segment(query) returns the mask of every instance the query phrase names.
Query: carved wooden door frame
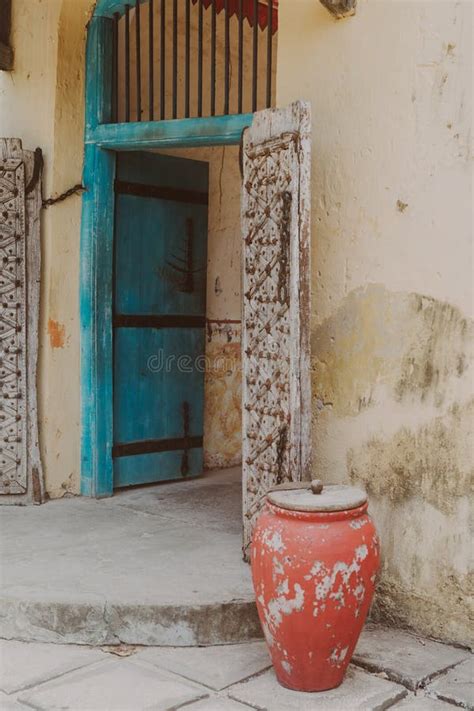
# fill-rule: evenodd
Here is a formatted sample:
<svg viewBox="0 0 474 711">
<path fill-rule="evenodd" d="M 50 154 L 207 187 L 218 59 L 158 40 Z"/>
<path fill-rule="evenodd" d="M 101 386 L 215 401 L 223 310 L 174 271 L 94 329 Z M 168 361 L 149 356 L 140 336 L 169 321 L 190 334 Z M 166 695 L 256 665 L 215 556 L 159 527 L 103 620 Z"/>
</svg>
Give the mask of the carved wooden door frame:
<svg viewBox="0 0 474 711">
<path fill-rule="evenodd" d="M 310 479 L 311 473 L 310 296 L 310 199 L 311 121 L 309 104 L 297 101 L 285 109 L 270 109 L 255 113 L 251 127 L 244 132 L 242 152 L 243 176 L 242 204 L 243 258 L 242 382 L 243 396 L 243 469 L 244 557 L 248 557 L 253 525 L 262 505 L 265 493 L 272 486 L 286 482 Z"/>
<path fill-rule="evenodd" d="M 41 167 L 35 160 L 35 152 L 24 150 L 20 139 L 6 138 L 0 140 L 0 375 L 0 504 L 41 503 L 44 497 L 43 479 L 38 437 L 37 400 L 37 382 L 38 332 L 41 256 L 40 237 L 41 185 Z"/>
</svg>

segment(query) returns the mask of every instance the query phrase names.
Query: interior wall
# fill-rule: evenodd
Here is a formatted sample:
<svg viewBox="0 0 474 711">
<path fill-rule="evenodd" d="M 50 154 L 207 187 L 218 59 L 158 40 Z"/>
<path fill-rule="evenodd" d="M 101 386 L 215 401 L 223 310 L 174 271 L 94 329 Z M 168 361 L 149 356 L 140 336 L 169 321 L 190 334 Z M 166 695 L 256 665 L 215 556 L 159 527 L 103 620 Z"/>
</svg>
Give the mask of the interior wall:
<svg viewBox="0 0 474 711">
<path fill-rule="evenodd" d="M 472 585 L 469 545 L 469 492 L 473 472 L 472 275 L 472 4 L 468 2 L 404 2 L 359 0 L 356 16 L 336 22 L 316 0 L 280 1 L 277 101 L 279 106 L 301 97 L 313 103 L 312 237 L 313 474 L 327 482 L 355 483 L 368 490 L 371 511 L 382 538 L 383 566 L 373 615 L 385 621 L 408 626 L 429 635 L 467 644 L 470 590 Z"/>
<path fill-rule="evenodd" d="M 208 162 L 209 168 L 208 259 L 207 264 L 207 305 L 204 434 L 204 465 L 206 469 L 238 465 L 241 461 L 241 266 L 240 198 L 241 182 L 239 164 L 239 148 L 235 146 L 181 149 L 160 152 Z"/>
</svg>

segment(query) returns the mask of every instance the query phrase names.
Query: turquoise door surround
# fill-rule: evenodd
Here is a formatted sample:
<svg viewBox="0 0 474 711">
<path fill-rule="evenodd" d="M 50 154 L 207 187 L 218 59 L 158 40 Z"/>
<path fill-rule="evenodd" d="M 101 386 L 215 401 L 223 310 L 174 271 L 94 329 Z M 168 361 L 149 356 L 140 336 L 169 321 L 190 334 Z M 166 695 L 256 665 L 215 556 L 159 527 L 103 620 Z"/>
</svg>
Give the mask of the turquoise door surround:
<svg viewBox="0 0 474 711">
<path fill-rule="evenodd" d="M 113 13 L 123 11 L 124 3 L 113 0 L 98 0 L 95 12 L 88 26 L 86 61 L 86 117 L 83 183 L 86 189 L 83 197 L 80 258 L 81 380 L 81 493 L 86 496 L 101 497 L 112 495 L 114 484 L 113 448 L 114 444 L 113 381 L 113 269 L 115 214 L 114 182 L 116 177 L 117 155 L 124 151 L 139 151 L 164 148 L 239 144 L 242 132 L 251 123 L 252 114 L 137 123 L 111 124 L 112 96 L 112 65 Z M 190 448 L 188 467 L 194 467 L 192 452 Z"/>
<path fill-rule="evenodd" d="M 115 188 L 114 287 L 113 332 L 114 336 L 113 413 L 114 445 L 114 487 L 121 487 L 196 476 L 203 471 L 204 384 L 205 326 L 206 304 L 208 181 L 209 166 L 205 162 L 149 153 L 118 153 Z"/>
</svg>

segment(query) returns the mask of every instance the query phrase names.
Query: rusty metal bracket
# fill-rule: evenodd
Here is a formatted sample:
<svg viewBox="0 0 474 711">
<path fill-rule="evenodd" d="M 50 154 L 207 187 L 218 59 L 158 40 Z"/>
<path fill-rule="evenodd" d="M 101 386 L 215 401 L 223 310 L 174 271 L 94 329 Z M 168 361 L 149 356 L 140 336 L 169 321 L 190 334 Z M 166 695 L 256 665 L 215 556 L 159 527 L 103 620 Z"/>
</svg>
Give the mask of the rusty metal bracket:
<svg viewBox="0 0 474 711">
<path fill-rule="evenodd" d="M 32 175 L 30 180 L 25 188 L 25 195 L 30 194 L 35 188 L 38 182 L 41 178 L 44 165 L 44 161 L 42 152 L 41 148 L 37 147 L 34 153 L 34 162 Z"/>
</svg>

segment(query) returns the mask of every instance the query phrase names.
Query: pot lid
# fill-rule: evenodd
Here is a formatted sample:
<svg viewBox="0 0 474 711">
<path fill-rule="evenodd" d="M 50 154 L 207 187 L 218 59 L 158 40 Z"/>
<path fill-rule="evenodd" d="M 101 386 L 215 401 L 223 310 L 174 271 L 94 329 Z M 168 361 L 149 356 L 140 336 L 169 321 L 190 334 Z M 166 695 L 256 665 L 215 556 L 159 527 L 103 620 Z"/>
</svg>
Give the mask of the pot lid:
<svg viewBox="0 0 474 711">
<path fill-rule="evenodd" d="M 308 512 L 328 512 L 348 510 L 356 508 L 367 502 L 367 496 L 365 492 L 355 487 L 343 485 L 323 485 L 318 479 L 310 482 L 287 484 L 280 487 L 276 487 L 268 492 L 267 497 L 269 502 L 281 508 L 297 511 Z"/>
</svg>

